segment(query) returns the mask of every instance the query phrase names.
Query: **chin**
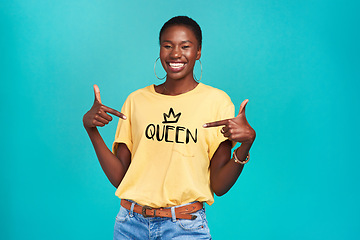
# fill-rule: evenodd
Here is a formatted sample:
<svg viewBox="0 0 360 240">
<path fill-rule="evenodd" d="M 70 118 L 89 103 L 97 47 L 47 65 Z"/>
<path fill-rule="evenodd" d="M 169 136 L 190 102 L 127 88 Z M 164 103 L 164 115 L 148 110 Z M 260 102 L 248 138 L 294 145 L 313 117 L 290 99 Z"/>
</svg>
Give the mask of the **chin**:
<svg viewBox="0 0 360 240">
<path fill-rule="evenodd" d="M 171 73 L 166 75 L 171 79 L 181 81 L 179 80 L 183 80 L 189 77 L 190 74 L 177 74 Z"/>
</svg>

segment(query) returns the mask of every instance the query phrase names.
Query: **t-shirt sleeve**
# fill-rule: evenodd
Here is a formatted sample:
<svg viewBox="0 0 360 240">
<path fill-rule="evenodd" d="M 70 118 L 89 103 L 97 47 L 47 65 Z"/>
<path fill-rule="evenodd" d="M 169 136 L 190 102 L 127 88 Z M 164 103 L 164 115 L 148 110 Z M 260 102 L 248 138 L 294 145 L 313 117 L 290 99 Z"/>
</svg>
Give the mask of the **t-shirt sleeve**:
<svg viewBox="0 0 360 240">
<path fill-rule="evenodd" d="M 117 148 L 119 143 L 123 143 L 126 144 L 131 153 L 133 144 L 132 138 L 131 123 L 131 101 L 129 96 L 122 107 L 121 112 L 128 118 L 125 120 L 119 118 L 118 125 L 116 130 L 115 139 L 112 146 L 112 152 L 116 155 Z"/>
<path fill-rule="evenodd" d="M 212 139 L 209 150 L 209 155 L 210 159 L 211 159 L 219 146 L 223 141 L 227 140 L 220 131 L 222 128 L 222 126 L 214 128 L 214 132 L 212 136 Z M 232 103 L 230 99 L 225 106 L 219 107 L 218 113 L 217 120 L 222 120 L 232 118 L 234 118 L 235 114 L 235 108 L 233 103 Z M 237 142 L 233 142 L 232 147 L 234 147 L 236 143 Z"/>
</svg>

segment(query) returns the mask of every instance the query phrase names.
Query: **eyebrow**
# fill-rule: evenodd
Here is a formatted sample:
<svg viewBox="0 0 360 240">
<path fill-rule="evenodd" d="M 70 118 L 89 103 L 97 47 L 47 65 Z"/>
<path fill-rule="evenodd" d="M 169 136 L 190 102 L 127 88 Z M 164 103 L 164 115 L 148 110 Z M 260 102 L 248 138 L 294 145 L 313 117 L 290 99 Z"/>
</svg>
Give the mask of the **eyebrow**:
<svg viewBox="0 0 360 240">
<path fill-rule="evenodd" d="M 181 44 L 186 43 L 192 43 L 192 44 L 194 43 L 189 40 L 184 40 L 186 41 L 182 41 Z M 171 43 L 173 42 L 169 40 L 165 40 L 161 42 L 167 42 Z"/>
</svg>

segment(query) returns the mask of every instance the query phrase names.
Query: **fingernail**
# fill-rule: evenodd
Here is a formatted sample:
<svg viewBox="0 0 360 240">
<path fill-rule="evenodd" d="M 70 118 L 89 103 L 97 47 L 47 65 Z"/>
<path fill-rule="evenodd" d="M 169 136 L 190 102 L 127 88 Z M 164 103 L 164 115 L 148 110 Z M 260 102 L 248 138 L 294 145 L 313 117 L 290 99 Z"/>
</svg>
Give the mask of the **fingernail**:
<svg viewBox="0 0 360 240">
<path fill-rule="evenodd" d="M 122 117 L 125 121 L 127 118 L 127 117 L 123 115 Z"/>
<path fill-rule="evenodd" d="M 206 128 L 207 126 L 207 124 L 204 124 L 203 127 Z"/>
</svg>

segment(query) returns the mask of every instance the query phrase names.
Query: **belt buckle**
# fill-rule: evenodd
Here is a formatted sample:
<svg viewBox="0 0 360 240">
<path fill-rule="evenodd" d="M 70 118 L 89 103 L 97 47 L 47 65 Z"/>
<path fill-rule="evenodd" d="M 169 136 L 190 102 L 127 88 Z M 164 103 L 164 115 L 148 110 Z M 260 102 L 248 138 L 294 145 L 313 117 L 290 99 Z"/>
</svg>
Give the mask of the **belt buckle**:
<svg viewBox="0 0 360 240">
<path fill-rule="evenodd" d="M 154 209 L 148 206 L 143 206 L 142 209 L 142 215 L 144 218 L 151 217 L 155 217 L 155 214 L 156 210 L 154 210 L 154 215 L 148 215 L 146 214 L 146 210 L 150 210 Z"/>
</svg>

